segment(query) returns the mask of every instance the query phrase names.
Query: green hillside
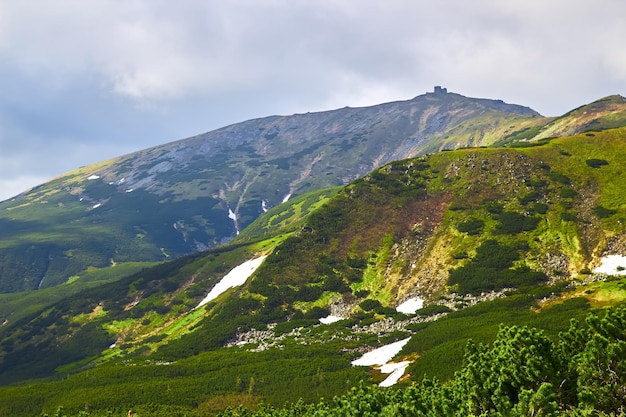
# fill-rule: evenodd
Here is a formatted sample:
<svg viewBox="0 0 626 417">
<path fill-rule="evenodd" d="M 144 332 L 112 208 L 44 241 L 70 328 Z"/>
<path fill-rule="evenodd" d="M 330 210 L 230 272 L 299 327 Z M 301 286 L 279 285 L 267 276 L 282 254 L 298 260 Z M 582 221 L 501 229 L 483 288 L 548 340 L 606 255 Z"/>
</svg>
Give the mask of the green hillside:
<svg viewBox="0 0 626 417">
<path fill-rule="evenodd" d="M 129 262 L 163 262 L 228 243 L 267 210 L 278 207 L 282 202 L 315 190 L 344 185 L 391 161 L 442 149 L 488 145 L 524 128 L 541 126 L 549 120 L 524 107 L 491 100 L 469 98 L 456 94 L 427 93 L 408 100 L 360 108 L 345 108 L 322 112 L 270 117 L 242 122 L 210 132 L 80 168 L 53 179 L 0 204 L 0 293 L 36 290 L 66 283 L 70 277 L 81 277 L 92 268 L 104 268 Z"/>
<path fill-rule="evenodd" d="M 624 345 L 623 304 L 626 299 L 626 175 L 622 166 L 626 156 L 626 128 L 614 128 L 536 142 L 514 141 L 509 147 L 459 149 L 392 162 L 342 188 L 313 193 L 267 212 L 233 243 L 132 274 L 94 288 L 88 288 L 5 321 L 0 332 L 0 415 L 36 415 L 55 412 L 61 404 L 69 415 L 124 415 L 130 407 L 140 415 L 209 415 L 240 405 L 264 415 L 364 415 L 431 415 L 489 414 L 520 415 L 572 412 L 577 408 L 617 414 L 626 404 L 619 390 L 626 373 L 618 362 Z M 396 359 L 410 362 L 395 388 L 370 388 L 388 377 L 376 367 L 352 366 L 351 362 L 372 349 L 408 339 Z M 197 309 L 199 302 L 229 271 L 246 261 L 266 255 L 266 259 L 242 285 L 232 288 Z M 414 296 L 424 301 L 415 313 L 401 313 L 395 308 Z M 503 365 L 487 366 L 496 359 L 504 364 L 517 364 L 505 380 L 495 377 Z M 620 262 L 608 273 L 594 272 L 611 254 Z M 583 322 L 589 311 L 603 318 L 608 310 L 608 319 L 589 319 L 570 330 L 571 318 Z M 512 354 L 521 347 L 520 343 L 537 354 L 521 357 Z M 588 363 L 611 363 L 594 374 Z M 299 401 L 304 401 L 281 411 L 268 409 Z M 321 324 L 320 318 L 339 317 L 335 323 Z M 467 391 L 471 387 L 485 386 L 486 392 Z M 241 409 L 223 415 L 249 415 Z M 525 363 L 530 360 L 527 374 L 519 374 Z M 410 404 L 427 411 L 407 410 Z M 330 404 L 330 397 L 347 394 Z"/>
</svg>

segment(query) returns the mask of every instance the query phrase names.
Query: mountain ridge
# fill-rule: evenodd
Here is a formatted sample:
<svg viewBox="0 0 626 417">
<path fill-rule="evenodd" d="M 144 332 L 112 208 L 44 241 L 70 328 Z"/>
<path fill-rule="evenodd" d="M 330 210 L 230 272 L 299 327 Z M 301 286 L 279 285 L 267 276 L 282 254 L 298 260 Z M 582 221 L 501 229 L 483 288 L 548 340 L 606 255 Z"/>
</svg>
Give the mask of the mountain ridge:
<svg viewBox="0 0 626 417">
<path fill-rule="evenodd" d="M 227 242 L 266 210 L 298 194 L 331 186 L 344 185 L 387 162 L 437 150 L 490 144 L 524 127 L 534 127 L 546 120 L 528 108 L 484 99 L 472 99 L 453 93 L 428 93 L 409 100 L 353 109 L 347 108 L 323 112 L 262 118 L 236 124 L 190 138 L 154 147 L 72 171 L 0 204 L 0 220 L 6 232 L 0 240 L 0 261 L 4 260 L 0 276 L 0 291 L 7 292 L 57 285 L 88 270 L 126 262 L 146 262 L 161 261 L 213 247 Z"/>
</svg>

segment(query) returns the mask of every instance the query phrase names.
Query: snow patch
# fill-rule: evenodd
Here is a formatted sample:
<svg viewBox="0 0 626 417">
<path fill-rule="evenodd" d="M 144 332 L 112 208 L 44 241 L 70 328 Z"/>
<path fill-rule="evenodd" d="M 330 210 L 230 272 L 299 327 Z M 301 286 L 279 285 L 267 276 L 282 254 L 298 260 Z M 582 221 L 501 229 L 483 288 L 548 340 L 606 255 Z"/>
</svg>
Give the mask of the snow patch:
<svg viewBox="0 0 626 417">
<path fill-rule="evenodd" d="M 221 279 L 219 283 L 214 286 L 208 294 L 195 308 L 198 308 L 216 298 L 228 289 L 243 285 L 245 282 L 262 263 L 267 256 L 263 256 L 249 260 L 234 268 L 226 275 Z"/>
<path fill-rule="evenodd" d="M 128 189 L 124 192 L 129 193 L 130 193 L 134 191 L 134 190 L 135 189 L 132 188 Z"/>
<path fill-rule="evenodd" d="M 607 255 L 601 259 L 601 265 L 592 271 L 595 273 L 611 275 L 626 275 L 626 256 L 618 255 Z"/>
<path fill-rule="evenodd" d="M 418 297 L 408 299 L 396 307 L 396 311 L 402 313 L 409 315 L 410 314 L 414 314 L 417 310 L 422 308 L 424 300 Z"/>
<path fill-rule="evenodd" d="M 228 217 L 233 220 L 234 225 L 236 232 L 236 233 L 238 236 L 240 232 L 238 224 L 238 217 L 236 213 L 234 213 L 229 207 L 228 212 Z"/>
<path fill-rule="evenodd" d="M 365 354 L 359 359 L 352 361 L 352 366 L 380 366 L 379 370 L 382 373 L 391 374 L 383 381 L 378 385 L 382 387 L 388 387 L 394 385 L 401 377 L 404 373 L 410 362 L 406 361 L 397 363 L 390 362 L 393 357 L 397 355 L 408 342 L 411 338 L 407 338 L 397 342 L 381 347 Z"/>
<path fill-rule="evenodd" d="M 92 175 L 87 178 L 89 180 L 95 180 L 100 178 L 100 176 L 96 175 Z"/>
<path fill-rule="evenodd" d="M 268 211 L 267 204 L 265 200 L 262 200 L 262 202 L 261 206 L 262 210 L 264 213 Z"/>
<path fill-rule="evenodd" d="M 282 203 L 285 203 L 286 202 L 291 198 L 292 194 L 290 193 L 288 194 L 283 198 Z"/>
<path fill-rule="evenodd" d="M 98 203 L 92 206 L 93 209 L 99 208 L 102 204 L 100 203 Z"/>
<path fill-rule="evenodd" d="M 353 366 L 366 366 L 383 365 L 390 361 L 395 355 L 397 355 L 410 339 L 411 338 L 407 338 L 379 348 L 378 348 L 365 354 L 360 358 L 351 362 Z"/>
<path fill-rule="evenodd" d="M 338 316 L 330 315 L 329 316 L 322 318 L 319 319 L 320 323 L 325 324 L 330 324 L 344 319 L 344 318 Z"/>
<path fill-rule="evenodd" d="M 381 373 L 390 374 L 386 379 L 379 384 L 380 387 L 388 387 L 396 384 L 398 381 L 404 374 L 407 368 L 410 363 L 409 361 L 405 361 L 398 363 L 390 363 L 383 365 L 380 369 Z"/>
</svg>

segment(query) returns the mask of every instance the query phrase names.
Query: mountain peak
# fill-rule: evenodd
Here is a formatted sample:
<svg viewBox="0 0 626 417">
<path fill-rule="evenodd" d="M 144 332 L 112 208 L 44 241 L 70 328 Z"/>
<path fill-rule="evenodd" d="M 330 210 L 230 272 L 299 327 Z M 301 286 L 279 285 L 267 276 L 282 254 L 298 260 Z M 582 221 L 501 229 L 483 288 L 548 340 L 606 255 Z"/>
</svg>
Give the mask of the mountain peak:
<svg viewBox="0 0 626 417">
<path fill-rule="evenodd" d="M 12 201 L 0 202 L 0 224 L 4 232 L 0 239 L 0 264 L 5 259 L 7 267 L 0 278 L 0 293 L 57 285 L 91 267 L 98 268 L 131 261 L 161 261 L 204 250 L 228 242 L 263 213 L 293 197 L 315 190 L 346 184 L 389 162 L 444 150 L 491 145 L 518 132 L 534 132 L 549 121 L 530 108 L 497 100 L 465 97 L 438 85 L 433 91 L 408 100 L 357 108 L 348 108 L 287 116 L 274 116 L 250 120 L 78 169 L 32 189 Z M 34 263 L 28 258 L 34 254 L 43 261 Z"/>
</svg>

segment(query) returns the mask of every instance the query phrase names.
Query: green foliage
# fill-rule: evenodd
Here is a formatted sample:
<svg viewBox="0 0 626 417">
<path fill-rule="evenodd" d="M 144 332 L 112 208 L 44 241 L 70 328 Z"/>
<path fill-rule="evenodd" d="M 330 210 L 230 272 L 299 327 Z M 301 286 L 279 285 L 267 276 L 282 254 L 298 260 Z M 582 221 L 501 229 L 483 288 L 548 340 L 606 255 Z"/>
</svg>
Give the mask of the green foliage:
<svg viewBox="0 0 626 417">
<path fill-rule="evenodd" d="M 600 218 L 607 218 L 617 213 L 617 210 L 609 209 L 604 207 L 600 205 L 596 206 L 595 206 L 592 210 L 595 215 Z"/>
<path fill-rule="evenodd" d="M 536 213 L 541 214 L 546 214 L 548 211 L 549 207 L 547 204 L 541 203 L 536 203 L 532 206 L 532 210 Z"/>
<path fill-rule="evenodd" d="M 587 159 L 585 162 L 589 167 L 594 168 L 599 168 L 603 166 L 608 165 L 608 161 L 607 161 L 604 159 L 598 159 L 595 158 L 591 159 Z"/>
<path fill-rule="evenodd" d="M 422 308 L 417 310 L 415 313 L 416 315 L 427 316 L 431 316 L 444 313 L 448 313 L 452 311 L 448 306 L 442 305 L 433 304 Z"/>
<path fill-rule="evenodd" d="M 315 413 L 315 401 L 345 392 L 361 378 L 380 380 L 379 373 L 349 367 L 357 348 L 399 336 L 352 333 L 352 326 L 379 322 L 382 315 L 405 320 L 385 306 L 394 295 L 408 288 L 412 260 L 420 269 L 420 257 L 433 255 L 442 271 L 451 268 L 450 287 L 434 290 L 476 294 L 513 286 L 505 298 L 468 307 L 470 296 L 445 300 L 460 311 L 433 305 L 417 312 L 420 316 L 449 313 L 436 321 L 411 324 L 397 332 L 417 332 L 401 354 L 416 359 L 400 386 L 426 376 L 444 381 L 427 380 L 406 390 L 371 391 L 372 395 L 386 397 L 384 405 L 346 404 L 351 413 L 466 415 L 484 410 L 485 415 L 549 414 L 573 412 L 578 403 L 593 409 L 595 400 L 583 390 L 595 378 L 610 386 L 612 372 L 622 371 L 617 362 L 594 352 L 578 356 L 592 338 L 589 330 L 563 353 L 553 340 L 571 318 L 599 303 L 589 294 L 550 304 L 563 288 L 543 286 L 548 277 L 534 269 L 547 251 L 564 254 L 574 265 L 594 249 L 575 225 L 561 223 L 558 216 L 575 215 L 578 194 L 617 210 L 601 222 L 580 212 L 602 239 L 623 232 L 624 180 L 618 162 L 624 137 L 608 131 L 593 137 L 554 139 L 540 147 L 517 150 L 477 149 L 458 151 L 393 163 L 343 189 L 334 197 L 307 212 L 305 197 L 276 210 L 267 221 L 279 229 L 291 219 L 302 220 L 289 236 L 276 234 L 270 242 L 242 243 L 150 269 L 106 285 L 30 311 L 0 328 L 0 357 L 3 382 L 26 382 L 22 378 L 58 376 L 58 381 L 0 389 L 0 414 L 33 415 L 43 412 L 53 413 L 58 403 L 68 406 L 68 415 L 86 409 L 125 414 L 124 408 L 138 405 L 142 415 L 206 415 L 240 403 L 262 411 L 302 397 L 304 402 L 292 406 L 294 415 Z M 194 311 L 194 306 L 220 277 L 254 253 L 268 252 L 275 250 L 247 284 Z M 490 393 L 456 390 L 461 378 L 465 368 L 462 351 L 468 339 L 475 339 L 476 358 L 486 357 L 494 365 L 489 369 L 476 365 L 479 381 L 492 389 Z M 326 327 L 318 324 L 338 297 L 349 304 L 361 302 L 362 309 L 348 319 Z M 265 352 L 266 343 L 252 342 L 240 347 L 222 348 L 248 329 L 272 333 L 279 339 Z M 554 351 L 546 353 L 546 338 L 572 368 L 543 368 L 531 361 L 528 347 L 538 345 L 538 358 L 554 358 Z M 605 156 L 611 164 L 593 171 L 582 163 L 587 155 Z M 620 379 L 605 393 L 607 413 L 614 412 Z M 510 177 L 521 166 L 530 167 L 531 178 Z M 599 341 L 593 343 L 619 356 L 621 348 Z M 578 369 L 600 363 L 597 375 Z M 524 367 L 519 376 L 506 366 L 509 362 Z M 498 239 L 482 240 L 478 235 L 486 230 Z M 0 310 L 10 314 L 12 308 L 0 300 Z M 124 339 L 115 349 L 106 348 L 119 337 Z M 299 332 L 307 336 L 300 346 L 295 339 Z M 320 414 L 332 414 L 333 401 Z M 63 252 L 68 259 L 78 255 L 72 250 Z M 529 324 L 545 330 L 545 334 L 530 329 Z M 552 370 L 568 381 L 553 379 Z M 559 156 L 563 147 L 572 157 Z M 500 339 L 522 341 L 517 346 Z M 357 393 L 368 396 L 369 386 Z M 253 411 L 230 409 L 233 414 Z M 531 380 L 534 371 L 544 376 Z M 597 217 L 608 213 L 596 208 Z M 392 402 L 386 392 L 395 392 Z"/>
<path fill-rule="evenodd" d="M 511 246 L 501 244 L 494 240 L 486 240 L 477 249 L 475 257 L 468 263 L 451 271 L 449 277 L 449 285 L 457 285 L 460 293 L 478 294 L 489 291 L 510 287 L 518 287 L 532 285 L 547 281 L 547 276 L 542 273 L 533 271 L 526 267 L 520 267 L 512 269 L 513 262 L 520 258 L 517 249 Z"/>
<path fill-rule="evenodd" d="M 571 179 L 565 175 L 557 172 L 552 171 L 546 174 L 553 182 L 559 183 L 565 185 L 570 185 L 571 183 Z"/>
<path fill-rule="evenodd" d="M 519 200 L 522 205 L 526 205 L 532 202 L 534 202 L 538 200 L 541 196 L 542 195 L 538 192 L 536 191 L 532 191 L 519 198 Z"/>
<path fill-rule="evenodd" d="M 504 211 L 504 207 L 501 202 L 495 201 L 488 201 L 484 206 L 487 211 L 492 214 L 496 214 L 496 215 L 500 214 Z"/>
<path fill-rule="evenodd" d="M 326 203 L 341 190 L 341 187 L 333 187 L 310 192 L 293 198 L 286 202 L 270 209 L 268 212 L 261 215 L 252 223 L 243 230 L 234 240 L 234 242 L 243 242 L 256 240 L 261 237 L 265 238 L 290 231 L 301 229 L 305 222 L 306 217 Z"/>
<path fill-rule="evenodd" d="M 305 415 L 326 416 L 366 415 L 374 417 L 395 415 L 426 416 L 490 415 L 503 416 L 613 415 L 622 413 L 626 403 L 624 392 L 626 373 L 623 358 L 626 338 L 625 309 L 609 310 L 604 319 L 590 314 L 585 328 L 574 325 L 555 342 L 543 332 L 529 327 L 501 327 L 494 341 L 489 345 L 471 342 L 467 344 L 463 367 L 451 380 L 443 383 L 435 379 L 424 379 L 419 383 L 399 389 L 385 389 L 361 384 L 329 402 L 323 400 L 309 405 L 302 402 L 288 404 L 282 408 L 264 407 L 257 411 L 249 411 L 244 408 L 230 408 L 219 414 L 223 417 L 280 417 Z"/>
<path fill-rule="evenodd" d="M 579 349 L 572 351 L 569 369 L 573 376 L 577 376 L 577 387 L 578 399 L 585 405 L 607 413 L 626 408 L 626 363 L 623 359 L 626 355 L 626 310 L 621 308 L 616 310 L 608 310 L 604 317 L 590 315 L 586 320 L 587 328 L 580 330 L 572 327 L 566 340 Z M 570 346 L 566 344 L 560 348 L 565 352 Z"/>
<path fill-rule="evenodd" d="M 494 234 L 514 235 L 526 231 L 534 230 L 538 225 L 540 221 L 539 217 L 529 216 L 516 212 L 508 211 L 504 211 L 498 215 L 499 222 L 494 230 Z"/>
<path fill-rule="evenodd" d="M 382 307 L 381 303 L 377 300 L 371 299 L 367 299 L 362 301 L 359 305 L 364 311 L 369 311 L 376 310 Z"/>
<path fill-rule="evenodd" d="M 484 221 L 480 219 L 474 218 L 470 218 L 465 220 L 457 225 L 457 229 L 461 232 L 467 233 L 469 235 L 475 235 L 480 234 L 484 226 Z"/>
<path fill-rule="evenodd" d="M 559 195 L 561 198 L 568 199 L 574 198 L 578 196 L 578 193 L 573 189 L 568 187 L 564 187 L 559 190 Z"/>
</svg>

